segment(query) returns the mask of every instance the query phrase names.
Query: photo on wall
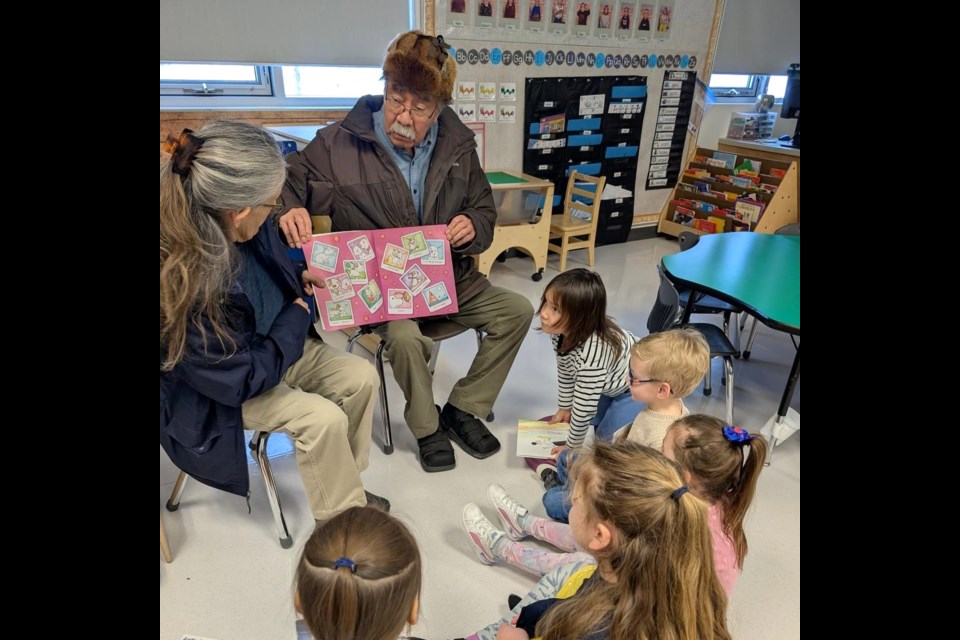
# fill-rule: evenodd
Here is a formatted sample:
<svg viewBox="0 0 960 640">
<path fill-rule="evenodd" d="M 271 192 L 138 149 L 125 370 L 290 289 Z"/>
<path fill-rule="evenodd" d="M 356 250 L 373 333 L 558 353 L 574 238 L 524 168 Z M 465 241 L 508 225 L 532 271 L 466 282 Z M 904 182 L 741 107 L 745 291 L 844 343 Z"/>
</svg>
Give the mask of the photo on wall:
<svg viewBox="0 0 960 640">
<path fill-rule="evenodd" d="M 592 23 L 591 17 L 593 13 L 594 0 L 588 0 L 575 3 L 576 11 L 573 21 L 573 28 L 574 34 L 578 37 L 584 38 L 589 36 Z"/>
<path fill-rule="evenodd" d="M 654 24 L 654 18 L 657 6 L 656 4 L 642 3 L 639 6 L 639 16 L 637 21 L 637 25 L 638 36 L 641 41 L 646 41 L 651 36 L 652 30 L 652 24 Z"/>
<path fill-rule="evenodd" d="M 493 28 L 496 24 L 496 18 L 498 14 L 497 7 L 497 0 L 477 0 L 477 7 L 475 25 L 484 28 Z"/>
<path fill-rule="evenodd" d="M 502 8 L 500 15 L 499 23 L 501 27 L 508 31 L 515 31 L 518 27 L 521 15 L 518 6 L 519 0 L 501 0 Z"/>
<path fill-rule="evenodd" d="M 550 23 L 550 32 L 555 35 L 564 35 L 568 33 L 568 4 L 567 0 L 552 0 Z"/>
<path fill-rule="evenodd" d="M 598 0 L 597 5 L 597 11 L 596 28 L 594 32 L 595 36 L 601 38 L 611 38 L 613 22 L 616 7 L 615 2 L 604 0 Z"/>
<path fill-rule="evenodd" d="M 467 0 L 449 0 L 448 9 L 447 23 L 452 26 L 461 27 L 466 26 L 469 22 L 469 15 L 467 11 Z"/>
<path fill-rule="evenodd" d="M 544 31 L 546 21 L 544 19 L 544 0 L 528 0 L 529 5 L 529 9 L 527 13 L 527 28 L 532 32 L 539 33 Z"/>
<path fill-rule="evenodd" d="M 670 32 L 673 26 L 672 21 L 674 10 L 674 0 L 661 0 L 657 15 L 657 24 L 655 36 L 657 40 L 666 40 L 670 38 Z"/>
<path fill-rule="evenodd" d="M 637 10 L 637 3 L 629 1 L 622 1 L 620 2 L 616 28 L 617 37 L 622 40 L 628 39 L 633 36 L 633 31 Z"/>
</svg>

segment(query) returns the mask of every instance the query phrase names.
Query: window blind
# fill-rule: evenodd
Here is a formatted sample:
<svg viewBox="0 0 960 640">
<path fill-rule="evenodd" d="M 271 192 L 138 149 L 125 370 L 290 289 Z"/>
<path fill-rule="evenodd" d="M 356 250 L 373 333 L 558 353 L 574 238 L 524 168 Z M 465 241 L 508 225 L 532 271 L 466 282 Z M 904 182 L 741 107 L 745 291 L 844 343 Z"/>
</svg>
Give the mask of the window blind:
<svg viewBox="0 0 960 640">
<path fill-rule="evenodd" d="M 800 0 L 726 0 L 713 69 L 714 73 L 769 75 L 784 75 L 790 63 L 800 63 Z"/>
<path fill-rule="evenodd" d="M 311 64 L 380 66 L 386 47 L 396 34 L 410 29 L 410 0 L 160 0 L 160 61 L 235 62 L 266 64 Z"/>
</svg>

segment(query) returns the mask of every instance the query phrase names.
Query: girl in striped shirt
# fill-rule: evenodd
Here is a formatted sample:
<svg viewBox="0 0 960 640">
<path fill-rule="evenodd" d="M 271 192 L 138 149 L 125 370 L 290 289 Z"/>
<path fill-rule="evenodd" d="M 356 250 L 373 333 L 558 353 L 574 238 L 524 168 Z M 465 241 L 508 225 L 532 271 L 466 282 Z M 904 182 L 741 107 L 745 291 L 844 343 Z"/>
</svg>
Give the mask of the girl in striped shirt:
<svg viewBox="0 0 960 640">
<path fill-rule="evenodd" d="M 633 334 L 619 327 L 606 315 L 606 290 L 599 275 L 586 269 L 578 268 L 560 274 L 548 284 L 543 294 L 539 310 L 542 331 L 551 336 L 557 357 L 558 385 L 558 409 L 548 422 L 568 422 L 570 427 L 565 444 L 557 446 L 552 452 L 559 462 L 558 474 L 560 483 L 565 482 L 565 449 L 580 449 L 590 424 L 595 425 L 597 439 L 609 441 L 615 431 L 632 422 L 643 405 L 632 400 L 627 382 L 631 346 L 637 341 Z M 561 492 L 556 492 L 557 504 L 552 507 L 544 501 L 551 516 L 565 521 L 567 508 L 563 503 Z"/>
</svg>

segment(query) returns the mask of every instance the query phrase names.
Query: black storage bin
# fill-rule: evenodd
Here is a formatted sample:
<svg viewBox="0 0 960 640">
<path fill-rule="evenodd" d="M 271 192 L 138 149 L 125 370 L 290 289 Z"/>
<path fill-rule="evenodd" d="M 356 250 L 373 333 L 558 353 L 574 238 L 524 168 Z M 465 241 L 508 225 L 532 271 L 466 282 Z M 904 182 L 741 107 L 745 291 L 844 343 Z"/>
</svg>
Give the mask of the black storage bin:
<svg viewBox="0 0 960 640">
<path fill-rule="evenodd" d="M 599 246 L 626 242 L 632 226 L 633 218 L 634 198 L 624 198 L 615 200 L 608 200 L 601 203 L 600 215 L 597 228 L 596 245 Z"/>
</svg>

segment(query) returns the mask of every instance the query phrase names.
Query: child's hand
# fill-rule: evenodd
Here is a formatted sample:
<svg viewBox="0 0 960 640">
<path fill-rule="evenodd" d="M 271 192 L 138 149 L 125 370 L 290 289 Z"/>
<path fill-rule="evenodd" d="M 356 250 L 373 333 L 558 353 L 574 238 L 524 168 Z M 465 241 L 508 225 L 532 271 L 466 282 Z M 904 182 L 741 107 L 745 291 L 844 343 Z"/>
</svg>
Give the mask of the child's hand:
<svg viewBox="0 0 960 640">
<path fill-rule="evenodd" d="M 567 447 L 566 445 L 559 445 L 552 448 L 550 453 L 551 457 L 557 458 Z"/>
<path fill-rule="evenodd" d="M 558 409 L 554 416 L 547 421 L 551 424 L 561 422 L 569 423 L 571 416 L 571 411 L 568 409 Z"/>
<path fill-rule="evenodd" d="M 529 636 L 524 630 L 505 624 L 501 624 L 496 635 L 496 640 L 529 640 Z"/>
</svg>

